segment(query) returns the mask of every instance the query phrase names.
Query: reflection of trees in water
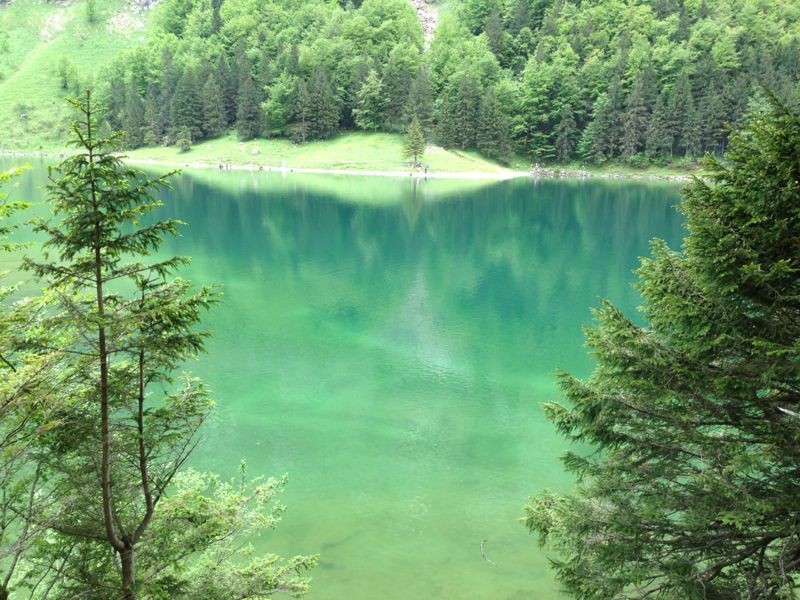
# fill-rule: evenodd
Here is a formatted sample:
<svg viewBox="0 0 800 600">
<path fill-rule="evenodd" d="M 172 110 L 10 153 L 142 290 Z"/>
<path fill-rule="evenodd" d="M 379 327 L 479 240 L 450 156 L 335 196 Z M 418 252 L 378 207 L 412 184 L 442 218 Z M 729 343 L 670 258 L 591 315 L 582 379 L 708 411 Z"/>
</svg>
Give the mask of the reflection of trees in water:
<svg viewBox="0 0 800 600">
<path fill-rule="evenodd" d="M 304 186 L 300 176 L 295 186 L 278 189 L 244 187 L 238 194 L 220 191 L 188 176 L 179 177 L 164 210 L 190 223 L 180 247 L 169 251 L 212 255 L 218 268 L 270 270 L 273 280 L 302 281 L 307 291 L 322 296 L 329 294 L 332 277 L 339 278 L 339 286 L 353 286 L 348 311 L 362 311 L 367 322 L 380 300 L 384 309 L 402 310 L 403 302 L 422 280 L 436 314 L 468 314 L 484 335 L 499 334 L 511 324 L 539 323 L 533 344 L 541 337 L 566 335 L 580 345 L 579 323 L 564 321 L 565 315 L 586 314 L 599 296 L 610 297 L 630 311 L 637 300 L 629 285 L 639 255 L 647 254 L 648 239 L 658 235 L 676 246 L 681 234 L 681 219 L 671 207 L 678 195 L 675 188 L 627 182 L 617 183 L 512 180 L 495 184 L 453 198 L 435 199 L 424 181 L 364 180 L 364 185 L 403 186 L 407 193 L 402 201 L 384 206 L 346 204 Z"/>
</svg>

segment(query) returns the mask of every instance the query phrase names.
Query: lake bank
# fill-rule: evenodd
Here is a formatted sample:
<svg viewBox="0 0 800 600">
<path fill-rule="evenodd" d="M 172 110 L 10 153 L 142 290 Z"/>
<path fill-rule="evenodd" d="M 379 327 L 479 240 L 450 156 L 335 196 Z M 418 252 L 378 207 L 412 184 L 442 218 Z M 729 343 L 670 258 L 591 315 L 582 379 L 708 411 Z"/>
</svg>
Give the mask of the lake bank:
<svg viewBox="0 0 800 600">
<path fill-rule="evenodd" d="M 526 177 L 533 179 L 602 179 L 681 182 L 690 182 L 696 171 L 680 172 L 660 169 L 656 170 L 631 171 L 613 166 L 608 168 L 575 169 L 556 166 L 536 166 L 529 170 L 512 169 L 499 167 L 492 171 L 455 170 L 451 171 L 417 168 L 374 169 L 354 167 L 313 167 L 291 164 L 276 165 L 268 162 L 253 160 L 242 162 L 234 162 L 223 158 L 215 159 L 206 158 L 191 160 L 192 156 L 175 153 L 175 158 L 147 158 L 147 150 L 163 150 L 147 148 L 121 154 L 127 161 L 133 164 L 181 169 L 209 169 L 243 171 L 255 171 L 287 174 L 291 173 L 354 176 L 368 176 L 434 179 L 502 180 Z M 0 156 L 27 158 L 64 158 L 69 153 L 57 152 L 0 150 Z M 177 160 L 183 155 L 187 160 Z"/>
</svg>

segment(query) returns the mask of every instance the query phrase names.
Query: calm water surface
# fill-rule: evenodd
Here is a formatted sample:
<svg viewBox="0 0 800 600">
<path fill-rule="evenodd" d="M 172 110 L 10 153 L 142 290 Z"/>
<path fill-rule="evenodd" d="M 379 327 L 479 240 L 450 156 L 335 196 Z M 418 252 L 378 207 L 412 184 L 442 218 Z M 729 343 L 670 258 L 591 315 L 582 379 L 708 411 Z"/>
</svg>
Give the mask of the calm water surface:
<svg viewBox="0 0 800 600">
<path fill-rule="evenodd" d="M 202 360 L 191 368 L 211 385 L 218 403 L 192 464 L 232 475 L 241 459 L 246 459 L 252 476 L 289 473 L 290 482 L 282 501 L 289 507 L 279 528 L 256 541 L 258 548 L 279 554 L 320 553 L 320 565 L 314 572 L 311 599 L 496 599 L 560 597 L 544 556 L 519 521 L 526 497 L 544 488 L 571 489 L 557 457 L 567 447 L 544 418 L 539 404 L 560 398 L 552 376 L 558 366 L 584 377 L 591 369 L 580 326 L 591 323 L 590 308 L 605 296 L 633 315 L 638 301 L 631 272 L 652 237 L 661 237 L 677 248 L 683 234 L 681 217 L 673 210 L 679 187 L 626 182 L 513 181 L 490 183 L 257 174 L 208 172 L 183 173 L 165 198 L 164 215 L 188 222 L 182 238 L 167 242 L 164 251 L 193 257 L 185 276 L 197 282 L 218 282 L 226 298 L 205 320 L 214 335 Z M 35 197 L 45 175 L 38 169 L 27 176 L 17 195 Z M 486 539 L 485 551 L 496 567 L 482 559 L 479 544 Z"/>
</svg>

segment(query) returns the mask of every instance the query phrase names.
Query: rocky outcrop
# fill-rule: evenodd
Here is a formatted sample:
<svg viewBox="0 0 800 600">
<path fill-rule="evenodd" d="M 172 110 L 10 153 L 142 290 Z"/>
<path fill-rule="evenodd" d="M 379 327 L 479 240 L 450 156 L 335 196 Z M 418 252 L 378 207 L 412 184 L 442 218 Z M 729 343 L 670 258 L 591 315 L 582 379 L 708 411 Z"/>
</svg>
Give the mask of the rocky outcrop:
<svg viewBox="0 0 800 600">
<path fill-rule="evenodd" d="M 434 3 L 426 0 L 409 0 L 417 13 L 426 43 L 429 43 L 432 38 L 438 22 L 438 11 Z"/>
</svg>

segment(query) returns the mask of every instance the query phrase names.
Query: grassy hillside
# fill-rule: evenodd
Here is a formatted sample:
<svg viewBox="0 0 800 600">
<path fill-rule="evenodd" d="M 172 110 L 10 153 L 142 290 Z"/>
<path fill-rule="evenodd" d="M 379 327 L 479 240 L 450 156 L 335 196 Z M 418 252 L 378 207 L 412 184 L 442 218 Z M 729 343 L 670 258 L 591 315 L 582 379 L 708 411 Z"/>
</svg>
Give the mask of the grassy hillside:
<svg viewBox="0 0 800 600">
<path fill-rule="evenodd" d="M 67 2 L 45 2 L 41 0 L 14 0 L 0 6 L 0 34 L 7 43 L 0 51 L 0 148 L 26 150 L 61 150 L 71 113 L 62 99 L 91 84 L 97 72 L 121 51 L 139 42 L 146 31 L 146 16 L 131 10 L 124 0 L 94 0 L 96 18 L 90 23 L 87 14 L 87 1 Z M 59 70 L 65 66 L 69 74 L 69 89 L 62 89 Z"/>
</svg>

